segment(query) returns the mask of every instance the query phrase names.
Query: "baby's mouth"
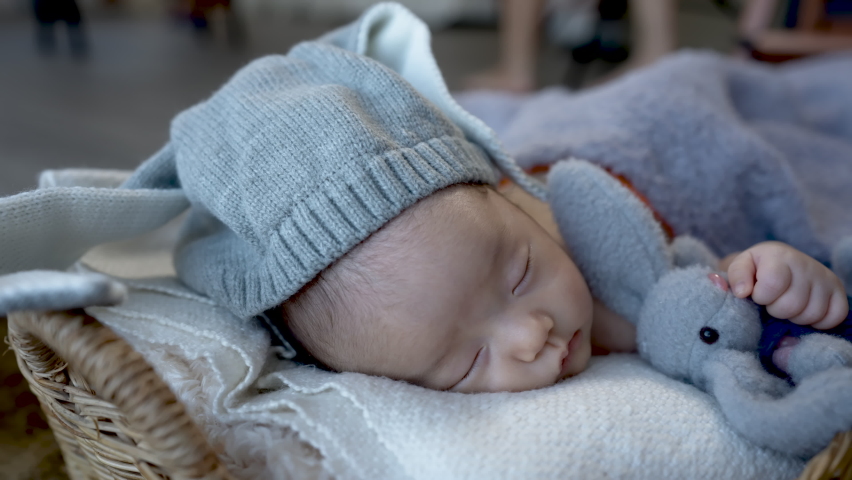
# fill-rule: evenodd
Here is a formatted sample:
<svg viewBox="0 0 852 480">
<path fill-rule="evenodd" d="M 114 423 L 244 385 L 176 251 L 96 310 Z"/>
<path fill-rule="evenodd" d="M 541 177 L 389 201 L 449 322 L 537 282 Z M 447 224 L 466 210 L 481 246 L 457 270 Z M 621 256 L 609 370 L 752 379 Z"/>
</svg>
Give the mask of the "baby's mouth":
<svg viewBox="0 0 852 480">
<path fill-rule="evenodd" d="M 570 341 L 568 342 L 566 350 L 562 356 L 562 361 L 561 365 L 560 378 L 564 378 L 570 365 L 570 361 L 572 352 L 574 352 L 580 340 L 582 335 L 582 331 L 578 329 L 573 335 Z"/>
</svg>

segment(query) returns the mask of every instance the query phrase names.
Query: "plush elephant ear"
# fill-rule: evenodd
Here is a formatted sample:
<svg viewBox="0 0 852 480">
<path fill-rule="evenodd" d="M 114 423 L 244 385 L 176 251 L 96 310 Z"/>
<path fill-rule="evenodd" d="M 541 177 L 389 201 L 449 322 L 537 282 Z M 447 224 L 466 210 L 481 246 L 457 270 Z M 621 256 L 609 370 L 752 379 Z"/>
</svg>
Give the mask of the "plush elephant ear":
<svg viewBox="0 0 852 480">
<path fill-rule="evenodd" d="M 705 243 L 689 235 L 678 235 L 671 243 L 670 249 L 672 252 L 674 265 L 679 268 L 688 267 L 694 265 L 701 265 L 709 267 L 713 269 L 718 269 L 719 259 L 709 248 Z"/>
<path fill-rule="evenodd" d="M 571 256 L 584 276 L 593 295 L 614 311 L 635 323 L 646 296 L 654 284 L 673 267 L 672 255 L 661 227 L 648 207 L 614 177 L 601 168 L 585 161 L 573 159 L 557 163 L 548 175 L 549 200 L 555 220 Z"/>
</svg>

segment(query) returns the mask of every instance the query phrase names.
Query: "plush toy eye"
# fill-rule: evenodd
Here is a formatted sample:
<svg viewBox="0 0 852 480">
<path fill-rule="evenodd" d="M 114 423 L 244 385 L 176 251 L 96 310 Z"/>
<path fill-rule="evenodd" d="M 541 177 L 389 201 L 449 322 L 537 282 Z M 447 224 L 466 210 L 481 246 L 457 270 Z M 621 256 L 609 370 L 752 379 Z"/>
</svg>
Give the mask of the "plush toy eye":
<svg viewBox="0 0 852 480">
<path fill-rule="evenodd" d="M 719 338 L 719 332 L 715 329 L 709 327 L 705 327 L 700 330 L 699 334 L 700 340 L 709 345 L 714 344 Z"/>
</svg>

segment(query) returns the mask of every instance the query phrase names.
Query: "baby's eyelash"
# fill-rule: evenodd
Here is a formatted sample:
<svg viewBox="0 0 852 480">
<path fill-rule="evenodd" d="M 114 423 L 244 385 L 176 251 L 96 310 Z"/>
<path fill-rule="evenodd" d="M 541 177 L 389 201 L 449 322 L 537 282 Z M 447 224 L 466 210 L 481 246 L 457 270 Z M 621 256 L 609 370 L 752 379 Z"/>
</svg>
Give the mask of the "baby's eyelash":
<svg viewBox="0 0 852 480">
<path fill-rule="evenodd" d="M 470 368 L 464 376 L 449 389 L 454 388 L 467 379 L 477 368 L 478 362 L 481 355 L 485 347 L 483 345 L 479 350 L 474 358 Z"/>
<path fill-rule="evenodd" d="M 515 295 L 518 289 L 519 289 L 527 283 L 529 276 L 530 268 L 532 261 L 532 250 L 531 243 L 528 247 L 528 252 L 527 259 L 523 275 L 519 282 L 512 291 L 512 294 Z"/>
<path fill-rule="evenodd" d="M 467 378 L 475 371 L 477 366 L 479 362 L 479 359 L 485 347 L 484 346 L 479 349 L 479 350 L 474 358 L 470 368 L 463 379 L 462 380 L 466 379 Z"/>
</svg>

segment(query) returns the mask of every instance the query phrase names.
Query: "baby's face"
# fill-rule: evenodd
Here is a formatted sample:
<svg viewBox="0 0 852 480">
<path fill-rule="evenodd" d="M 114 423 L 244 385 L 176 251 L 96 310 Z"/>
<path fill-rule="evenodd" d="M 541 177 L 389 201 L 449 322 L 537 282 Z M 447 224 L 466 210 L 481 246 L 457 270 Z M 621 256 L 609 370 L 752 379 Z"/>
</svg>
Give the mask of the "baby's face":
<svg viewBox="0 0 852 480">
<path fill-rule="evenodd" d="M 565 252 L 534 220 L 493 190 L 454 187 L 419 202 L 403 221 L 394 221 L 381 231 L 381 241 L 364 243 L 372 258 L 381 258 L 381 285 L 372 299 L 377 314 L 361 320 L 356 335 L 369 335 L 369 341 L 349 343 L 353 345 L 370 345 L 369 351 L 346 356 L 355 364 L 352 370 L 392 377 L 434 389 L 464 392 L 519 391 L 545 387 L 585 369 L 591 353 L 592 298 L 583 277 Z"/>
</svg>

